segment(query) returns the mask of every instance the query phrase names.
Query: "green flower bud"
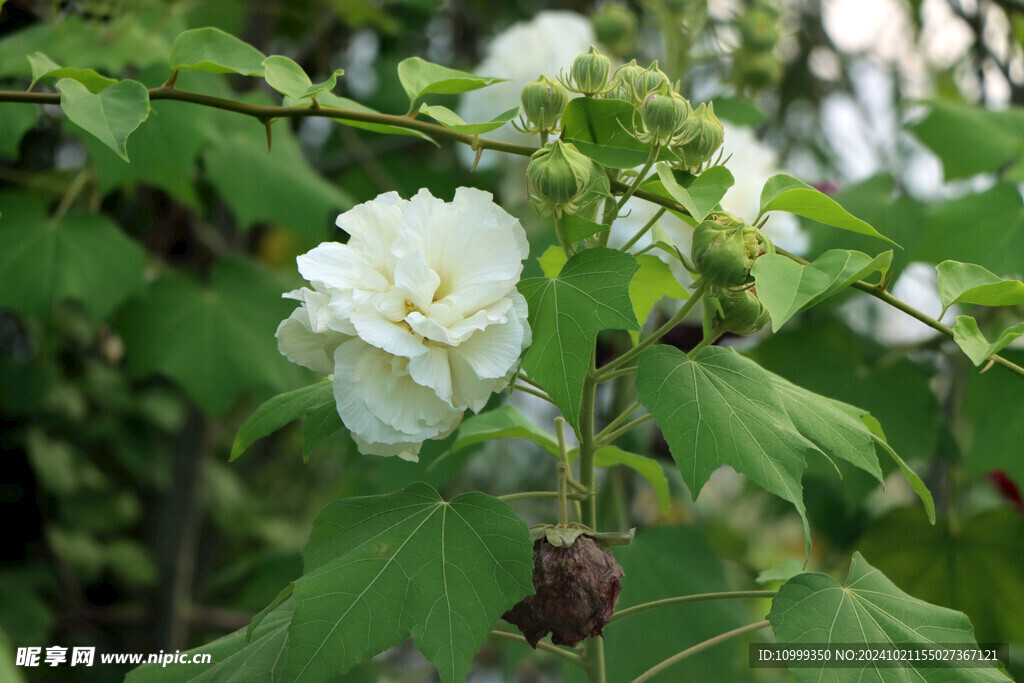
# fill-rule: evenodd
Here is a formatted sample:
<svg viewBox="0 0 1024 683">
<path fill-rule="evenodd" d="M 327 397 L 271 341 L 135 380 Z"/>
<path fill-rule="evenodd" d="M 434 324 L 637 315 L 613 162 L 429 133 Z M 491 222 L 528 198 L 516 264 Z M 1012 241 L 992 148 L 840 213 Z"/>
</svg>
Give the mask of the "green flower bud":
<svg viewBox="0 0 1024 683">
<path fill-rule="evenodd" d="M 676 93 L 670 91 L 664 94 L 653 93 L 648 96 L 641 107 L 641 120 L 643 124 L 644 131 L 639 137 L 641 141 L 664 146 L 672 142 L 686 121 L 689 113 L 689 106 L 685 99 Z"/>
<path fill-rule="evenodd" d="M 781 37 L 778 25 L 778 17 L 772 13 L 751 10 L 743 14 L 738 23 L 743 45 L 751 49 L 759 51 L 767 51 L 772 49 Z"/>
<path fill-rule="evenodd" d="M 590 18 L 598 41 L 607 47 L 614 56 L 623 57 L 634 52 L 636 47 L 638 22 L 635 14 L 622 4 L 606 4 Z"/>
<path fill-rule="evenodd" d="M 549 132 L 557 130 L 559 119 L 569 100 L 568 90 L 559 82 L 543 75 L 539 78 L 527 84 L 523 89 L 521 95 L 522 112 L 527 122 L 529 132 Z"/>
<path fill-rule="evenodd" d="M 671 89 L 671 85 L 667 75 L 659 69 L 657 60 L 654 60 L 650 66 L 638 75 L 634 81 L 634 97 L 636 101 L 641 102 L 646 101 L 650 94 L 655 93 L 668 93 Z"/>
<path fill-rule="evenodd" d="M 527 176 L 533 191 L 531 202 L 542 215 L 547 216 L 553 212 L 560 217 L 563 212 L 574 213 L 579 209 L 577 202 L 584 195 L 590 176 L 592 165 L 590 159 L 581 153 L 570 143 L 556 140 L 547 144 L 532 155 L 527 171 Z"/>
<path fill-rule="evenodd" d="M 737 24 L 743 44 L 747 48 L 758 51 L 767 51 L 772 49 L 780 38 L 779 21 L 781 13 L 777 5 L 771 2 L 759 2 L 754 3 L 750 8 L 739 17 Z"/>
<path fill-rule="evenodd" d="M 579 56 L 575 59 L 570 71 L 569 89 L 590 96 L 603 93 L 607 88 L 611 65 L 609 58 L 599 52 L 596 47 L 592 46 L 588 52 Z"/>
<path fill-rule="evenodd" d="M 733 225 L 734 217 L 727 215 L 704 220 L 695 230 L 693 238 L 692 255 L 694 264 L 698 271 L 710 284 L 724 288 L 740 287 L 750 281 L 749 272 L 755 261 L 759 256 L 774 250 L 770 243 L 757 228 L 749 225 Z M 723 220 L 731 225 L 722 225 Z"/>
<path fill-rule="evenodd" d="M 733 54 L 733 70 L 730 78 L 741 90 L 750 91 L 760 90 L 775 84 L 781 79 L 783 72 L 783 66 L 770 50 L 764 51 L 757 51 L 741 49 Z"/>
<path fill-rule="evenodd" d="M 741 335 L 753 334 L 762 328 L 770 322 L 770 314 L 759 300 L 753 287 L 746 290 L 733 291 L 717 298 L 722 310 L 721 317 L 716 317 L 716 326 L 726 331 Z"/>
<path fill-rule="evenodd" d="M 694 173 L 698 172 L 705 163 L 709 162 L 724 140 L 724 130 L 721 123 L 714 113 L 713 104 L 707 105 L 702 103 L 687 119 L 680 133 L 679 138 L 685 141 L 672 149 L 681 160 L 683 168 Z"/>
<path fill-rule="evenodd" d="M 634 85 L 637 78 L 644 72 L 644 68 L 638 65 L 635 58 L 628 63 L 622 65 L 613 73 L 611 88 L 609 96 L 619 99 L 632 102 L 635 106 L 639 106 L 642 102 L 634 100 Z"/>
</svg>

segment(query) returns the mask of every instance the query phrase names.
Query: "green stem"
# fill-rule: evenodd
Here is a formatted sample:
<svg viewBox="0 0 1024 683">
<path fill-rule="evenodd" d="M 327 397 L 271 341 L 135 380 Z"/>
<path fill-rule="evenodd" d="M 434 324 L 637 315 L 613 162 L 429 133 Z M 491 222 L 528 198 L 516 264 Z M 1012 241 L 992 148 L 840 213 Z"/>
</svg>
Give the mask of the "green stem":
<svg viewBox="0 0 1024 683">
<path fill-rule="evenodd" d="M 554 401 L 545 393 L 530 386 L 521 384 L 515 384 L 513 388 L 518 391 L 522 391 L 529 394 L 536 396 L 550 403 L 554 404 Z"/>
<path fill-rule="evenodd" d="M 620 247 L 620 251 L 626 252 L 631 247 L 644 235 L 648 232 L 667 210 L 665 207 L 661 207 L 654 215 L 636 234 Z"/>
<path fill-rule="evenodd" d="M 570 244 L 569 244 L 565 226 L 562 217 L 556 213 L 554 218 L 555 222 L 556 235 L 565 255 L 567 260 L 573 257 L 573 252 Z"/>
<path fill-rule="evenodd" d="M 615 369 L 639 356 L 642 351 L 660 339 L 686 317 L 703 296 L 707 287 L 706 282 L 701 280 L 691 296 L 676 313 L 667 322 L 645 338 L 640 340 L 637 345 L 603 366 L 597 373 L 598 380 L 602 381 Z"/>
<path fill-rule="evenodd" d="M 582 658 L 576 653 L 568 651 L 551 644 L 542 641 L 537 644 L 536 649 L 551 653 L 560 657 L 580 667 L 584 666 Z M 523 643 L 529 645 L 529 642 L 522 635 L 494 629 L 491 633 L 492 636 Z"/>
<path fill-rule="evenodd" d="M 568 493 L 567 480 L 567 465 L 563 462 L 559 462 L 557 466 L 558 478 L 558 504 L 559 518 L 558 525 L 564 527 L 568 525 L 568 508 L 567 497 Z"/>
<path fill-rule="evenodd" d="M 420 132 L 457 141 L 472 146 L 476 143 L 478 147 L 527 156 L 532 155 L 538 148 L 527 145 L 508 143 L 453 131 L 440 125 L 402 115 L 392 115 L 375 112 L 366 112 L 326 106 L 280 106 L 251 104 L 175 88 L 164 85 L 148 90 L 150 101 L 169 100 L 183 101 L 242 114 L 262 120 L 290 117 L 319 117 L 382 124 Z M 0 102 L 30 103 L 60 105 L 60 93 L 9 91 L 0 91 Z"/>
<path fill-rule="evenodd" d="M 614 430 L 627 421 L 632 414 L 641 407 L 640 401 L 635 401 L 617 416 L 602 430 L 595 436 L 595 440 L 600 441 L 611 431 Z"/>
<path fill-rule="evenodd" d="M 91 166 L 86 166 L 70 182 L 59 204 L 55 210 L 51 220 L 57 224 L 66 214 L 82 191 L 86 186 L 91 178 Z"/>
<path fill-rule="evenodd" d="M 606 434 L 598 439 L 599 445 L 605 445 L 613 442 L 636 427 L 654 418 L 651 414 L 644 414 L 619 428 Z"/>
<path fill-rule="evenodd" d="M 501 495 L 496 498 L 504 502 L 509 502 L 528 499 L 557 499 L 561 496 L 559 491 L 527 491 Z M 565 493 L 567 499 L 582 500 L 586 498 L 585 494 L 569 493 Z"/>
<path fill-rule="evenodd" d="M 720 329 L 711 331 L 711 333 L 704 336 L 702 340 L 692 349 L 687 354 L 688 358 L 693 359 L 703 349 L 713 344 L 726 332 Z"/>
<path fill-rule="evenodd" d="M 634 679 L 632 683 L 643 683 L 649 680 L 666 669 L 687 658 L 720 643 L 770 625 L 770 621 L 764 620 L 763 621 L 741 627 L 704 641 L 672 656 L 653 667 L 638 677 Z"/>
<path fill-rule="evenodd" d="M 641 604 L 615 612 L 608 622 L 612 623 L 636 614 L 663 607 L 691 603 L 722 600 L 756 598 L 773 598 L 778 592 L 773 590 L 765 590 L 761 591 L 739 591 L 708 593 L 672 597 Z"/>
<path fill-rule="evenodd" d="M 863 281 L 857 281 L 850 286 L 864 292 L 882 301 L 921 322 L 931 328 L 949 337 L 954 337 L 953 329 L 902 301 L 894 297 L 882 288 Z M 992 355 L 989 360 L 1019 375 L 1024 376 L 1024 368 L 998 355 Z M 807 260 L 776 247 L 776 252 L 804 265 L 810 264 Z"/>
<path fill-rule="evenodd" d="M 634 195 L 655 162 L 661 147 L 655 143 L 652 148 L 647 160 L 636 178 L 631 182 L 626 190 L 620 198 L 609 220 L 604 221 L 606 225 L 611 225 L 619 215 L 626 202 Z"/>
<path fill-rule="evenodd" d="M 599 377 L 599 383 L 602 383 L 623 376 L 635 373 L 637 369 L 636 366 L 630 366 L 625 368 L 621 368 L 604 373 L 601 373 Z"/>
<path fill-rule="evenodd" d="M 580 482 L 591 494 L 581 502 L 581 522 L 593 529 L 597 529 L 597 518 L 595 476 L 595 403 L 597 386 L 594 351 L 592 351 L 590 367 L 584 380 L 580 408 L 579 431 L 581 437 L 579 449 L 580 469 Z M 599 637 L 591 637 L 587 641 L 584 659 L 590 683 L 605 683 L 606 678 L 603 643 L 603 639 Z"/>
</svg>

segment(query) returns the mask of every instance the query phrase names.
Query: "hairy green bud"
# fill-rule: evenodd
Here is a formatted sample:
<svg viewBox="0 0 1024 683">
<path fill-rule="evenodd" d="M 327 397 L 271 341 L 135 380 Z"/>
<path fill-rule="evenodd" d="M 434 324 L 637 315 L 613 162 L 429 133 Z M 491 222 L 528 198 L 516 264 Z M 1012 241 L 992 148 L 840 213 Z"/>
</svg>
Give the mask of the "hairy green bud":
<svg viewBox="0 0 1024 683">
<path fill-rule="evenodd" d="M 719 329 L 741 335 L 753 334 L 761 329 L 770 322 L 770 314 L 759 300 L 753 287 L 749 289 L 732 291 L 717 297 L 722 311 L 720 317 L 716 317 L 716 325 Z"/>
<path fill-rule="evenodd" d="M 679 136 L 683 141 L 672 150 L 682 161 L 683 168 L 694 173 L 699 172 L 703 165 L 711 160 L 714 154 L 722 144 L 724 140 L 724 129 L 721 123 L 714 113 L 713 104 L 707 105 L 702 103 L 687 119 Z"/>
<path fill-rule="evenodd" d="M 547 216 L 553 212 L 560 217 L 563 212 L 574 213 L 579 210 L 578 202 L 584 194 L 589 181 L 592 165 L 591 160 L 576 149 L 574 145 L 556 140 L 547 144 L 532 155 L 527 171 L 527 176 L 532 189 L 531 202 L 542 215 Z"/>
<path fill-rule="evenodd" d="M 643 132 L 638 136 L 641 141 L 664 146 L 673 143 L 687 119 L 689 112 L 689 106 L 686 100 L 676 93 L 670 91 L 663 94 L 653 93 L 646 98 L 641 108 L 641 119 L 643 126 Z"/>
<path fill-rule="evenodd" d="M 695 230 L 693 238 L 692 255 L 694 264 L 698 271 L 710 284 L 722 288 L 731 288 L 743 286 L 750 280 L 750 269 L 760 255 L 774 251 L 772 245 L 756 227 L 740 223 L 736 225 L 736 218 L 727 214 L 715 216 L 702 222 Z"/>
<path fill-rule="evenodd" d="M 604 93 L 607 89 L 611 65 L 609 58 L 599 52 L 596 47 L 592 46 L 588 52 L 578 56 L 571 67 L 568 88 L 573 91 L 589 96 Z"/>
<path fill-rule="evenodd" d="M 559 119 L 569 100 L 568 90 L 561 83 L 543 75 L 539 78 L 527 84 L 523 89 L 521 95 L 522 113 L 527 123 L 527 131 L 532 132 L 551 132 L 558 129 Z"/>
</svg>

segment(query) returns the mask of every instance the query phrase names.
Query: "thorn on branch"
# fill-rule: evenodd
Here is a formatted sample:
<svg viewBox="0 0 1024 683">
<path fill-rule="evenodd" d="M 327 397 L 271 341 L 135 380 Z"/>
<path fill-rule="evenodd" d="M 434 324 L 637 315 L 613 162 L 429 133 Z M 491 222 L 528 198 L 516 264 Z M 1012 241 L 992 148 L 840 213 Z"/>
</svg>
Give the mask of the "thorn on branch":
<svg viewBox="0 0 1024 683">
<path fill-rule="evenodd" d="M 172 71 L 166 82 L 162 86 L 170 89 L 174 89 L 177 80 L 180 72 L 177 70 Z"/>
<path fill-rule="evenodd" d="M 273 122 L 272 119 L 264 118 L 260 118 L 260 120 L 264 126 L 266 131 L 266 137 L 267 141 L 268 153 L 272 152 L 272 131 L 271 127 Z"/>
<path fill-rule="evenodd" d="M 472 147 L 475 151 L 474 161 L 471 168 L 471 173 L 474 172 L 482 156 L 483 148 L 479 146 L 479 136 L 474 136 L 473 140 Z"/>
</svg>

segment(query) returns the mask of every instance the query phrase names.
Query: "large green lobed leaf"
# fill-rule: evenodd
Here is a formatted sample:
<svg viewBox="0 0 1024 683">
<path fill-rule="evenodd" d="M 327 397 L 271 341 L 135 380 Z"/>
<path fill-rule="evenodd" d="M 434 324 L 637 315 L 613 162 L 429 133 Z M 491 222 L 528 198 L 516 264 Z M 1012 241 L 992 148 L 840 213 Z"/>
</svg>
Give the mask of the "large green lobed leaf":
<svg viewBox="0 0 1024 683">
<path fill-rule="evenodd" d="M 606 329 L 638 329 L 629 295 L 629 284 L 639 265 L 632 256 L 612 249 L 597 247 L 575 254 L 563 267 L 557 278 L 531 278 L 522 280 L 517 287 L 528 303 L 533 340 L 523 359 L 522 366 L 530 376 L 544 388 L 574 429 L 578 429 L 583 384 L 591 363 L 597 332 Z"/>
<path fill-rule="evenodd" d="M 980 640 L 990 642 L 1024 642 L 1024 620 L 1020 619 L 1019 605 L 1024 604 L 1024 573 L 1021 569 L 1021 540 L 1024 536 L 1024 516 L 1009 507 L 988 511 L 963 520 L 954 527 L 945 517 L 932 526 L 915 508 L 899 508 L 874 521 L 859 542 L 860 551 L 890 578 L 915 597 L 967 613 Z"/>
<path fill-rule="evenodd" d="M 31 315 L 48 315 L 57 303 L 66 299 L 80 301 L 93 321 L 102 321 L 144 284 L 145 257 L 142 249 L 105 216 L 86 214 L 71 214 L 56 221 L 46 216 L 42 207 L 28 196 L 3 195 L 0 200 L 0 307 Z"/>
<path fill-rule="evenodd" d="M 251 637 L 247 637 L 247 629 L 241 629 L 187 652 L 191 655 L 210 654 L 211 664 L 198 664 L 162 666 L 158 663 L 144 665 L 129 672 L 125 679 L 126 683 L 199 683 L 257 681 L 269 683 L 283 682 L 284 655 L 293 608 L 290 603 L 285 603 L 273 610 L 252 630 Z"/>
<path fill-rule="evenodd" d="M 239 259 L 225 259 L 214 264 L 208 288 L 185 276 L 170 275 L 157 280 L 144 295 L 135 299 L 126 308 L 119 322 L 126 347 L 129 367 L 135 376 L 164 375 L 178 383 L 203 410 L 218 415 L 228 408 L 241 390 L 260 387 L 287 388 L 296 372 L 277 350 L 273 332 L 292 307 L 292 302 L 280 299 L 281 284 L 259 266 Z"/>
<path fill-rule="evenodd" d="M 798 432 L 791 419 L 782 407 L 769 374 L 753 362 L 732 351 L 719 347 L 705 348 L 692 360 L 679 350 L 664 346 L 656 346 L 644 351 L 639 360 L 636 382 L 639 399 L 656 419 L 686 484 L 696 497 L 715 469 L 727 463 L 766 490 L 792 503 L 802 517 L 809 545 L 809 535 L 800 480 L 806 465 L 804 452 L 816 447 Z"/>
<path fill-rule="evenodd" d="M 325 681 L 413 635 L 416 645 L 438 669 L 442 682 L 464 681 L 471 662 L 501 614 L 532 591 L 532 546 L 526 525 L 506 504 L 482 493 L 466 493 L 446 503 L 432 487 L 419 482 L 393 494 L 340 500 L 327 507 L 315 522 L 305 553 L 305 575 L 295 583 L 294 598 L 295 612 L 288 633 L 288 660 L 284 673 L 287 681 Z"/>
<path fill-rule="evenodd" d="M 792 503 L 802 517 L 809 550 L 810 534 L 804 506 L 801 479 L 806 466 L 805 454 L 817 452 L 827 458 L 843 460 L 863 470 L 880 482 L 883 474 L 875 451 L 876 443 L 894 458 L 923 500 L 931 518 L 935 515 L 929 492 L 887 443 L 876 420 L 864 410 L 814 393 L 793 384 L 727 348 L 709 346 L 692 359 L 676 349 L 658 345 L 643 352 L 639 360 L 636 383 L 639 399 L 657 420 L 685 482 L 695 496 L 720 464 L 728 464 L 771 493 Z"/>
<path fill-rule="evenodd" d="M 847 581 L 842 585 L 827 575 L 815 573 L 800 574 L 784 584 L 775 597 L 768 617 L 779 643 L 817 645 L 833 644 L 866 645 L 890 643 L 922 644 L 943 643 L 975 643 L 975 636 L 970 621 L 964 614 L 916 599 L 901 590 L 877 569 L 868 564 L 859 553 L 854 553 Z M 797 682 L 812 681 L 860 682 L 879 681 L 1005 681 L 1010 679 L 996 669 L 974 668 L 932 668 L 923 666 L 924 662 L 910 662 L 908 668 L 791 668 Z"/>
</svg>

